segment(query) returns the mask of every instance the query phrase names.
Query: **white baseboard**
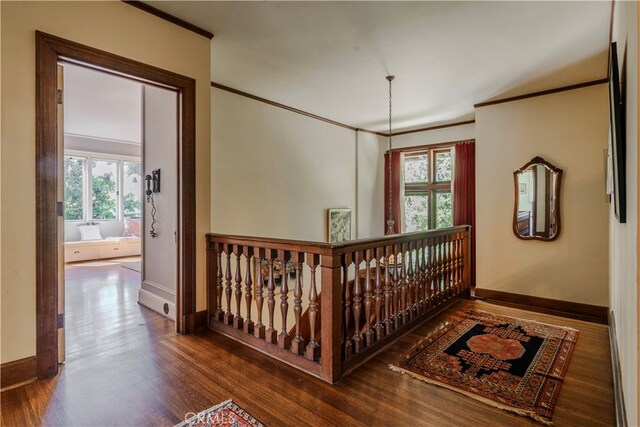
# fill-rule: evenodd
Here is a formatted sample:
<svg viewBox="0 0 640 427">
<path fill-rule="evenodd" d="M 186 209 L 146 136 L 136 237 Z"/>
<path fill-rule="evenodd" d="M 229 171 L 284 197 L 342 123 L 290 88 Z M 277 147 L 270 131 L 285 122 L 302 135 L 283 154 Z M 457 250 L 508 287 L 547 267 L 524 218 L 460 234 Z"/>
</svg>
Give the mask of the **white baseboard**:
<svg viewBox="0 0 640 427">
<path fill-rule="evenodd" d="M 170 295 L 176 296 L 175 295 L 175 290 L 166 287 L 157 283 L 151 281 L 147 279 L 144 279 L 143 283 L 148 286 L 152 287 Z"/>
<path fill-rule="evenodd" d="M 164 299 L 150 292 L 143 289 L 139 289 L 138 303 L 174 321 L 176 317 L 176 308 L 174 303 Z M 165 313 L 164 308 L 165 303 L 168 305 L 168 313 Z"/>
</svg>

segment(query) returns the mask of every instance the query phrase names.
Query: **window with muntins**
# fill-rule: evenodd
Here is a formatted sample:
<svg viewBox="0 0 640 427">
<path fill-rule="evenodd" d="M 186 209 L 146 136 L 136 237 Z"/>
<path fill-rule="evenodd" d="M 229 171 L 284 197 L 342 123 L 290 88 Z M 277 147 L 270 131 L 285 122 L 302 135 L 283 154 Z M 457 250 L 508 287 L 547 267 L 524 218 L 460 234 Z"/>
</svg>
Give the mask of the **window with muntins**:
<svg viewBox="0 0 640 427">
<path fill-rule="evenodd" d="M 78 221 L 82 222 L 97 221 L 113 221 L 118 220 L 140 218 L 142 213 L 142 170 L 141 163 L 135 159 L 110 157 L 105 155 L 94 155 L 90 153 L 80 155 L 68 154 L 64 155 L 64 220 L 69 221 Z"/>
<path fill-rule="evenodd" d="M 453 162 L 451 147 L 438 147 L 432 149 L 426 148 L 420 151 L 406 152 L 404 156 L 403 166 L 404 190 L 404 219 L 403 226 L 405 232 L 423 231 L 453 226 L 452 192 Z"/>
</svg>

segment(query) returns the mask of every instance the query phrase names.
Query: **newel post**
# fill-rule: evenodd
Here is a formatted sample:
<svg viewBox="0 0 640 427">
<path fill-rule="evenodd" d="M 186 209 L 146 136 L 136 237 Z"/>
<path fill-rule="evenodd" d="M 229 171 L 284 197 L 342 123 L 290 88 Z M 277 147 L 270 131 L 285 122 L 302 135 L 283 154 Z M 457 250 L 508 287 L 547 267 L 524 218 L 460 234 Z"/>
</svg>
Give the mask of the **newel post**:
<svg viewBox="0 0 640 427">
<path fill-rule="evenodd" d="M 341 277 L 341 255 L 334 255 L 333 250 L 330 255 L 321 255 L 321 360 L 323 376 L 325 380 L 335 383 L 340 377 L 342 373 L 342 362 L 341 345 L 342 339 L 341 310 L 342 300 Z"/>
<path fill-rule="evenodd" d="M 209 237 L 207 237 L 206 254 L 206 281 L 207 303 L 207 327 L 209 327 L 211 317 L 214 316 L 218 309 L 217 302 L 217 288 L 216 290 L 217 280 L 218 263 L 217 256 L 217 244 L 211 241 Z"/>
<path fill-rule="evenodd" d="M 469 225 L 464 232 L 463 243 L 464 258 L 463 259 L 464 264 L 463 277 L 465 289 L 463 295 L 465 298 L 470 299 L 471 297 L 471 228 Z"/>
</svg>

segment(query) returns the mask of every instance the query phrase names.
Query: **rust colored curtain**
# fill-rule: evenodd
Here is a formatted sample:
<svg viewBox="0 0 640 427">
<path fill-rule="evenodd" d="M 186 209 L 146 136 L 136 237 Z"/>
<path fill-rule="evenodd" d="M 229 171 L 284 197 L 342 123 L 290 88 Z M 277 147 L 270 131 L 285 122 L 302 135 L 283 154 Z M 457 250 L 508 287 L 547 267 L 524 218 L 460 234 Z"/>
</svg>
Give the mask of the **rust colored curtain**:
<svg viewBox="0 0 640 427">
<path fill-rule="evenodd" d="M 471 236 L 471 285 L 475 287 L 476 281 L 476 242 L 475 209 L 475 141 L 472 141 L 455 144 L 455 159 L 453 189 L 453 225 L 472 225 Z"/>
<path fill-rule="evenodd" d="M 394 221 L 394 230 L 396 234 L 399 234 L 401 229 L 400 190 L 401 181 L 400 178 L 401 174 L 400 167 L 401 152 L 392 151 L 391 157 L 392 177 L 391 181 L 392 191 L 392 218 Z M 385 176 L 384 195 L 384 234 L 387 230 L 387 221 L 389 218 L 389 175 L 388 171 L 389 163 L 389 151 L 385 155 L 384 178 Z"/>
</svg>

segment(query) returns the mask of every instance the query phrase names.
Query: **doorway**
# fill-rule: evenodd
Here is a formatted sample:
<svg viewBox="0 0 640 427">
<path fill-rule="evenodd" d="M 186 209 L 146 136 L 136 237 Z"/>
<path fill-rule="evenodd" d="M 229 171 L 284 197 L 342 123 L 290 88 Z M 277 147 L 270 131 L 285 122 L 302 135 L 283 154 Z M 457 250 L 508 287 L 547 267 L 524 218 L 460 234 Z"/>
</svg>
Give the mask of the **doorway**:
<svg viewBox="0 0 640 427">
<path fill-rule="evenodd" d="M 178 202 L 176 208 L 178 212 L 176 232 L 173 238 L 177 245 L 177 283 L 175 299 L 176 330 L 180 333 L 193 332 L 195 323 L 195 80 L 190 78 L 40 32 L 36 32 L 36 68 L 38 77 L 36 81 L 36 249 L 36 349 L 38 378 L 42 379 L 56 374 L 58 370 L 59 342 L 58 333 L 64 326 L 64 317 L 59 309 L 59 290 L 61 273 L 58 254 L 61 249 L 61 221 L 64 215 L 64 201 L 60 200 L 61 172 L 64 159 L 60 149 L 57 121 L 58 89 L 58 64 L 62 62 L 80 65 L 105 72 L 128 77 L 152 86 L 175 90 L 179 118 L 176 192 Z"/>
<path fill-rule="evenodd" d="M 64 316 L 63 327 L 58 330 L 59 342 L 58 361 L 70 361 L 98 354 L 111 354 L 145 341 L 149 335 L 145 329 L 159 324 L 165 329 L 175 329 L 172 321 L 163 326 L 159 315 L 175 322 L 175 302 L 177 278 L 177 173 L 178 111 L 177 94 L 174 90 L 148 85 L 124 76 L 118 76 L 88 67 L 62 62 L 58 67 L 59 90 L 62 94 L 58 103 L 58 144 L 63 157 L 63 192 L 57 196 L 64 201 L 64 226 L 59 234 L 63 241 L 63 249 L 58 255 L 60 268 L 64 270 L 63 286 L 59 287 L 59 314 Z"/>
</svg>

